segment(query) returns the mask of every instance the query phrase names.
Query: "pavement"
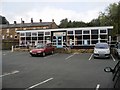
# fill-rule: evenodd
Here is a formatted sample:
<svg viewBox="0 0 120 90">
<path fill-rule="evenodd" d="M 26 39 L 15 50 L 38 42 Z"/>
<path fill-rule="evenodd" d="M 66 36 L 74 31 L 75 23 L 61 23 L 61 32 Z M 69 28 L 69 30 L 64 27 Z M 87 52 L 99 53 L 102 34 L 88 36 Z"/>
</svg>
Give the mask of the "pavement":
<svg viewBox="0 0 120 90">
<path fill-rule="evenodd" d="M 97 90 L 100 88 L 108 88 L 112 87 L 112 82 L 111 77 L 112 79 L 112 74 L 107 74 L 109 73 L 104 72 L 104 68 L 109 66 L 113 68 L 118 61 L 118 59 L 112 55 L 111 55 L 110 59 L 94 59 L 92 53 L 88 53 L 76 54 L 78 53 L 70 54 L 55 53 L 52 55 L 48 55 L 44 57 L 40 56 L 41 57 L 31 57 L 29 53 L 30 52 L 16 52 L 6 51 L 2 51 L 2 75 L 0 75 L 0 78 L 2 78 L 2 88 L 21 88 L 24 90 L 31 90 L 35 88 L 94 88 L 92 89 Z"/>
</svg>

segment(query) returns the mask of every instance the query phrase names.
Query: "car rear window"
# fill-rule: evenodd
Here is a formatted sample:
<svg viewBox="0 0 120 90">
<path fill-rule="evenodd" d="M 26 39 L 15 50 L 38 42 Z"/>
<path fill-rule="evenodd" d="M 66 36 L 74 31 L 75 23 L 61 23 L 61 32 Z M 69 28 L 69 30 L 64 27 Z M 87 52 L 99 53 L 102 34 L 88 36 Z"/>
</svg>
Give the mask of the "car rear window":
<svg viewBox="0 0 120 90">
<path fill-rule="evenodd" d="M 96 43 L 95 48 L 102 49 L 107 49 L 108 48 L 108 44 L 97 44 Z"/>
</svg>

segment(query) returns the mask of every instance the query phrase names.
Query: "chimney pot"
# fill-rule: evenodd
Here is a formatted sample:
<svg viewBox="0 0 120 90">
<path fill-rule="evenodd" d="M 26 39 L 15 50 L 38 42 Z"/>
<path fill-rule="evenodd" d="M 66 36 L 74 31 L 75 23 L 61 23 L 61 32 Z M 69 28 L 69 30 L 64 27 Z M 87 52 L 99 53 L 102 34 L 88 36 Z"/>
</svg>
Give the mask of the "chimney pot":
<svg viewBox="0 0 120 90">
<path fill-rule="evenodd" d="M 14 20 L 14 24 L 17 24 L 16 20 L 15 22 Z"/>
<path fill-rule="evenodd" d="M 42 21 L 42 19 L 40 19 L 40 24 Z"/>
<path fill-rule="evenodd" d="M 33 18 L 31 18 L 31 23 L 33 23 Z"/>
<path fill-rule="evenodd" d="M 52 22 L 54 22 L 54 19 L 52 19 Z"/>
</svg>

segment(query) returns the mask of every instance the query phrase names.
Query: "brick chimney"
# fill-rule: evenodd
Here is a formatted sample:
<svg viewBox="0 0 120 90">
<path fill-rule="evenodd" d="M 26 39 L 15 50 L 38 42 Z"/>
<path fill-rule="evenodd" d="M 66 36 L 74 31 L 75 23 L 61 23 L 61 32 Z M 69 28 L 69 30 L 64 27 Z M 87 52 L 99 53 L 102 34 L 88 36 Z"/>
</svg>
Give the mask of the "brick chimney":
<svg viewBox="0 0 120 90">
<path fill-rule="evenodd" d="M 40 24 L 42 21 L 42 19 L 40 19 Z"/>
<path fill-rule="evenodd" d="M 31 23 L 33 23 L 33 18 L 31 18 Z"/>
<path fill-rule="evenodd" d="M 54 22 L 54 19 L 52 19 L 52 22 Z"/>
<path fill-rule="evenodd" d="M 15 26 L 17 23 L 15 20 L 14 22 Z"/>
</svg>

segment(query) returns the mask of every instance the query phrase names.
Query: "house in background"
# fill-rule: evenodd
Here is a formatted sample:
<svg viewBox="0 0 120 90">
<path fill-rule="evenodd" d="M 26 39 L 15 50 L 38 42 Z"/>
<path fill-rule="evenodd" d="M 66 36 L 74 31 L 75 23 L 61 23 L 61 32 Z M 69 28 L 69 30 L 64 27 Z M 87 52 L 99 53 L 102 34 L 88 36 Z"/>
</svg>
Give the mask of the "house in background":
<svg viewBox="0 0 120 90">
<path fill-rule="evenodd" d="M 18 30 L 39 30 L 43 29 L 41 30 L 45 29 L 43 30 L 48 29 L 53 29 L 58 28 L 58 27 L 54 21 L 54 20 L 53 18 L 51 22 L 43 22 L 41 18 L 39 21 L 40 22 L 35 22 L 34 23 L 33 18 L 31 18 L 31 22 L 29 23 L 24 23 L 26 22 L 21 19 L 21 23 L 17 23 L 15 20 L 13 24 L 8 24 L 10 23 L 6 24 L 4 24 L 2 25 L 1 23 L 0 28 L 0 35 L 2 39 L 2 45 L 3 43 L 2 47 L 3 49 L 7 49 L 11 48 L 12 44 L 14 46 L 19 43 L 19 35 L 15 32 Z"/>
</svg>

